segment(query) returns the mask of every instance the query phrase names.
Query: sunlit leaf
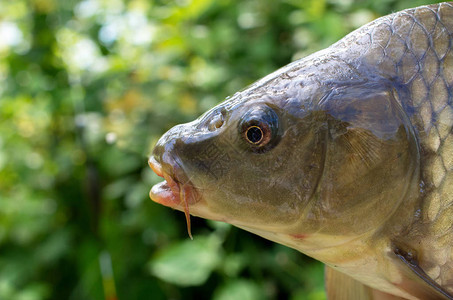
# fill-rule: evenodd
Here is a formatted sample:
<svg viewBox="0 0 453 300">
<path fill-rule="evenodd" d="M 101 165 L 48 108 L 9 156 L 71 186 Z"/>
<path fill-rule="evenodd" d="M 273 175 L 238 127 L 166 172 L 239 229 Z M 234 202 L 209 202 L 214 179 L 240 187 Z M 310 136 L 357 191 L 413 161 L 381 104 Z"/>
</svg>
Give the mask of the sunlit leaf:
<svg viewBox="0 0 453 300">
<path fill-rule="evenodd" d="M 247 280 L 236 280 L 229 282 L 222 286 L 217 290 L 213 299 L 216 300 L 235 300 L 239 299 L 244 300 L 258 300 L 265 299 L 265 296 L 261 287 L 255 283 L 251 281 Z"/>
<path fill-rule="evenodd" d="M 149 262 L 149 269 L 153 275 L 167 282 L 182 286 L 191 286 L 203 284 L 219 263 L 221 258 L 221 251 L 219 251 L 220 241 L 214 236 L 207 237 L 205 236 L 196 237 L 192 240 L 187 240 L 169 247 L 162 249 L 158 255 Z"/>
</svg>

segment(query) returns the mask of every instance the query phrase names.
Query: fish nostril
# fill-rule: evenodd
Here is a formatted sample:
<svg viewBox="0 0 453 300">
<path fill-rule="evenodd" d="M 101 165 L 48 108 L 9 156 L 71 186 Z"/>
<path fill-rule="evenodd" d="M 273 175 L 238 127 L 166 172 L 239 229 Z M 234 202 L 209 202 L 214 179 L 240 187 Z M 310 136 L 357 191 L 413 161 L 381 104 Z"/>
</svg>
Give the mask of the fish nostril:
<svg viewBox="0 0 453 300">
<path fill-rule="evenodd" d="M 209 121 L 208 128 L 211 131 L 218 129 L 222 127 L 224 123 L 223 115 L 219 114 L 217 115 L 216 115 Z"/>
<path fill-rule="evenodd" d="M 223 120 L 219 119 L 218 121 L 217 119 L 214 125 L 216 129 L 220 128 L 220 126 L 221 128 L 224 122 Z"/>
</svg>

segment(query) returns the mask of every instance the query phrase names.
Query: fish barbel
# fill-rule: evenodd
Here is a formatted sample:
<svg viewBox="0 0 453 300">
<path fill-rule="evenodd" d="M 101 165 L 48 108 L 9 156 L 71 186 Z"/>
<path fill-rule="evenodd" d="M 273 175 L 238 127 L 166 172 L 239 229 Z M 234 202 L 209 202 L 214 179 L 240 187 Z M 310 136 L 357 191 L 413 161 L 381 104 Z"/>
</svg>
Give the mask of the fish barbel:
<svg viewBox="0 0 453 300">
<path fill-rule="evenodd" d="M 276 242 L 289 246 L 323 262 L 328 266 L 326 277 L 327 295 L 333 299 L 398 299 L 453 299 L 453 3 L 441 3 L 401 11 L 378 19 L 356 30 L 328 48 L 285 66 L 232 96 L 193 122 L 174 127 L 159 140 L 149 161 L 151 168 L 166 180 L 152 188 L 150 195 L 154 201 L 185 212 L 190 232 L 190 214 L 210 219 L 224 221 Z"/>
</svg>

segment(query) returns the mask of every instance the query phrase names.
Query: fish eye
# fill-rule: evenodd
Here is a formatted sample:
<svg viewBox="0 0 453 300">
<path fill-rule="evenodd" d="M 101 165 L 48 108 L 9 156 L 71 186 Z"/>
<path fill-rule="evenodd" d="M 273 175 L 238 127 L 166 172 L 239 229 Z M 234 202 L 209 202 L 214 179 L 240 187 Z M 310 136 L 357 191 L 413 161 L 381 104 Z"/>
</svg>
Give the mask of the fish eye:
<svg viewBox="0 0 453 300">
<path fill-rule="evenodd" d="M 261 123 L 262 124 L 249 126 L 245 131 L 244 136 L 247 142 L 253 145 L 259 146 L 263 146 L 265 145 L 270 141 L 272 132 L 271 131 L 269 127 L 265 124 Z"/>
<path fill-rule="evenodd" d="M 245 114 L 242 119 L 240 129 L 243 140 L 244 139 L 254 152 L 263 152 L 270 149 L 275 146 L 279 139 L 279 123 L 277 114 L 269 107 L 265 106 L 265 107 L 254 108 Z"/>
<path fill-rule="evenodd" d="M 264 135 L 263 131 L 260 127 L 256 126 L 250 126 L 246 131 L 246 137 L 247 141 L 253 144 L 259 144 L 263 139 Z"/>
</svg>

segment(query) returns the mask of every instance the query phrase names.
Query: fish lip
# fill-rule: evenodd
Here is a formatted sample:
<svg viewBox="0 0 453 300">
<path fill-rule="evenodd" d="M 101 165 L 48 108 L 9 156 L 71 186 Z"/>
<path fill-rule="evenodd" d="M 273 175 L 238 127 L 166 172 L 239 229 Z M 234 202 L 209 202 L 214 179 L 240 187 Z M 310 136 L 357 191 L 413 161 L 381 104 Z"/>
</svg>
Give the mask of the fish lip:
<svg viewBox="0 0 453 300">
<path fill-rule="evenodd" d="M 193 205 L 201 200 L 200 194 L 189 179 L 177 159 L 171 156 L 166 155 L 158 160 L 153 154 L 148 160 L 148 164 L 155 173 L 157 175 L 164 178 L 164 181 L 154 185 L 150 191 L 150 197 L 153 201 L 172 208 L 183 210 L 185 202 L 189 205 Z"/>
<path fill-rule="evenodd" d="M 148 164 L 151 169 L 152 169 L 154 173 L 160 177 L 163 177 L 162 166 L 155 158 L 154 156 L 150 156 L 149 161 L 148 159 Z"/>
</svg>

